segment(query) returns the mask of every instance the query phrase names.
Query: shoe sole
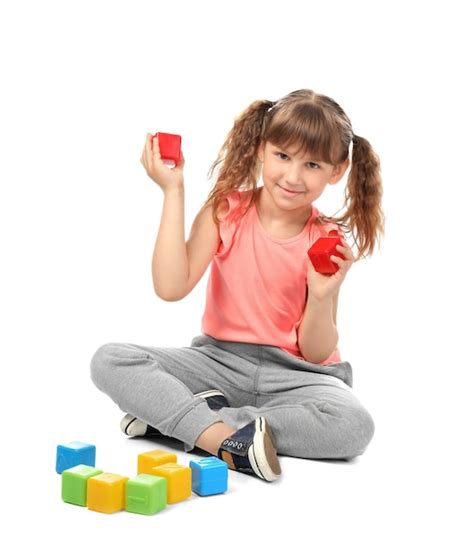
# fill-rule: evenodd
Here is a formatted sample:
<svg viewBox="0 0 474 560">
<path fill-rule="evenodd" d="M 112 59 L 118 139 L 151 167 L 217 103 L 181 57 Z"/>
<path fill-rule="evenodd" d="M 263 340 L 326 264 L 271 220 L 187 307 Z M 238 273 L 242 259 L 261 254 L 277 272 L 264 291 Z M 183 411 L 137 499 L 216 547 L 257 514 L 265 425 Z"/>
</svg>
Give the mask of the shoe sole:
<svg viewBox="0 0 474 560">
<path fill-rule="evenodd" d="M 220 396 L 224 397 L 224 395 L 221 391 L 217 390 L 208 390 L 194 395 L 194 397 L 200 397 L 206 399 L 215 396 Z"/>
<path fill-rule="evenodd" d="M 256 419 L 256 430 L 253 441 L 253 445 L 249 448 L 248 457 L 251 465 L 255 473 L 261 478 L 270 482 L 277 480 L 281 474 L 281 469 L 277 455 L 274 442 L 273 435 L 269 426 L 264 417 L 260 417 Z"/>
<path fill-rule="evenodd" d="M 127 414 L 121 421 L 120 426 L 123 432 L 128 436 L 133 437 L 138 437 L 146 435 L 146 424 L 143 423 L 135 417 L 131 415 Z"/>
</svg>

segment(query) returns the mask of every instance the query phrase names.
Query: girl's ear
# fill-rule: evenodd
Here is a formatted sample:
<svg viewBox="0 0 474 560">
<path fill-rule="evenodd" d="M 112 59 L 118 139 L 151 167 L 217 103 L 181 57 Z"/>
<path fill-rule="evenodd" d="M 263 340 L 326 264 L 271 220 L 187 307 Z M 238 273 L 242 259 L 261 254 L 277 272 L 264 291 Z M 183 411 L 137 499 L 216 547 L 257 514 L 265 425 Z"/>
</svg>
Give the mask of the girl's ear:
<svg viewBox="0 0 474 560">
<path fill-rule="evenodd" d="M 261 163 L 263 163 L 264 155 L 264 142 L 261 142 L 258 149 L 258 157 Z"/>
<path fill-rule="evenodd" d="M 343 163 L 339 164 L 334 168 L 333 173 L 329 181 L 328 180 L 329 184 L 334 184 L 338 182 L 342 177 L 345 173 L 350 164 L 350 160 L 346 159 Z"/>
</svg>

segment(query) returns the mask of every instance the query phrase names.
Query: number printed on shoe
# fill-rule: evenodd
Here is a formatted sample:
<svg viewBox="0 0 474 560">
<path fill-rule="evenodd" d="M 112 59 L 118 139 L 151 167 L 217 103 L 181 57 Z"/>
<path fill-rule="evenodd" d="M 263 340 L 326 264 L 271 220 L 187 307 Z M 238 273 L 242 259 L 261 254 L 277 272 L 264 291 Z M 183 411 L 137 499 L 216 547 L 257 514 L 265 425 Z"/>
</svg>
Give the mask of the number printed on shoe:
<svg viewBox="0 0 474 560">
<path fill-rule="evenodd" d="M 230 439 L 226 439 L 221 443 L 221 448 L 225 449 L 233 453 L 243 456 L 247 454 L 248 449 L 250 445 L 250 442 L 243 442 L 237 441 Z"/>
</svg>

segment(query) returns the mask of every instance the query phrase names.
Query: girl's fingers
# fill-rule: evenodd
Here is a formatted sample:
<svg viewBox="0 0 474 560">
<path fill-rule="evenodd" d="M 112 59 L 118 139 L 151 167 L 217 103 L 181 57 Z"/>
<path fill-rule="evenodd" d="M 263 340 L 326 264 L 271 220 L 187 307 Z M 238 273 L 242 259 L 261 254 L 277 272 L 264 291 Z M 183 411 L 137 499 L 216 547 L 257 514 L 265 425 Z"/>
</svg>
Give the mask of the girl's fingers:
<svg viewBox="0 0 474 560">
<path fill-rule="evenodd" d="M 161 159 L 161 154 L 159 148 L 158 136 L 154 136 L 153 139 L 152 146 L 153 154 L 157 156 Z"/>
<path fill-rule="evenodd" d="M 330 258 L 333 262 L 339 266 L 339 268 L 338 272 L 340 272 L 344 275 L 347 273 L 351 266 L 352 265 L 352 261 L 348 259 L 342 259 L 342 258 L 331 255 Z"/>
<path fill-rule="evenodd" d="M 338 265 L 340 269 L 344 270 L 348 270 L 352 264 L 352 260 L 349 259 L 345 259 L 332 255 L 331 254 L 330 259 Z"/>
<path fill-rule="evenodd" d="M 346 259 L 343 259 L 334 255 L 331 255 L 330 258 L 331 260 L 340 266 L 342 266 L 347 262 Z"/>
<path fill-rule="evenodd" d="M 351 250 L 347 245 L 343 246 L 341 245 L 337 245 L 336 248 L 337 251 L 341 253 L 345 256 L 347 260 L 352 260 L 354 259 L 353 254 Z"/>
<path fill-rule="evenodd" d="M 339 253 L 341 253 L 346 256 L 349 254 L 350 250 L 346 247 L 341 245 L 338 245 L 337 244 L 336 249 Z"/>
<path fill-rule="evenodd" d="M 152 149 L 150 139 L 151 136 L 148 132 L 146 138 L 145 151 L 146 157 L 149 159 L 151 159 L 152 153 Z"/>
</svg>

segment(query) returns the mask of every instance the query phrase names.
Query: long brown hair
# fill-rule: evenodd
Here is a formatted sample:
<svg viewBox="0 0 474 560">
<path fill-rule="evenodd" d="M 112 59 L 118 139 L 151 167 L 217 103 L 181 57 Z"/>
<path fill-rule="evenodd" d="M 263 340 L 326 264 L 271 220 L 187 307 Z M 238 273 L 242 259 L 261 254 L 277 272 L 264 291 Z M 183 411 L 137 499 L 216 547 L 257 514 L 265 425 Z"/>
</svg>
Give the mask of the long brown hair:
<svg viewBox="0 0 474 560">
<path fill-rule="evenodd" d="M 351 234 L 358 249 L 357 259 L 372 254 L 376 243 L 384 233 L 384 216 L 381 205 L 383 193 L 379 159 L 368 140 L 353 133 L 351 122 L 341 107 L 331 98 L 308 89 L 301 89 L 287 95 L 276 102 L 261 100 L 253 102 L 235 119 L 234 124 L 209 171 L 209 179 L 219 165 L 219 170 L 216 182 L 205 203 L 212 202 L 214 219 L 217 223 L 217 207 L 231 191 L 252 191 L 246 212 L 257 199 L 257 182 L 260 176 L 262 165 L 257 155 L 260 143 L 268 141 L 285 149 L 295 145 L 298 152 L 313 154 L 313 158 L 336 166 L 348 159 L 351 141 L 353 143 L 351 167 L 345 189 L 344 212 L 341 216 L 319 216 L 316 220 L 320 223 L 336 223 L 347 234 Z"/>
</svg>

